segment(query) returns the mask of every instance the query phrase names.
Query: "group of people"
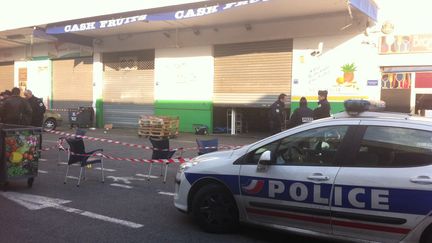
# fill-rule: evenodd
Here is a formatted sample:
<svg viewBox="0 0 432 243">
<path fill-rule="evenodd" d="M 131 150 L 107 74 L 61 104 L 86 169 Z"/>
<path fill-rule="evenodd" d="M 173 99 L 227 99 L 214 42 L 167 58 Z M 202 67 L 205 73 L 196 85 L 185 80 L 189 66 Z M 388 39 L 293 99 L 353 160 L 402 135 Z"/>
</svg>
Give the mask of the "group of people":
<svg viewBox="0 0 432 243">
<path fill-rule="evenodd" d="M 24 90 L 24 99 L 21 95 L 21 90 L 15 86 L 12 90 L 6 90 L 0 93 L 0 122 L 6 124 L 25 125 L 29 125 L 33 126 L 42 127 L 43 122 L 43 118 L 46 108 L 42 100 L 38 98 L 33 95 L 32 91 L 28 90 Z"/>
<path fill-rule="evenodd" d="M 310 121 L 317 119 L 325 118 L 330 116 L 330 105 L 327 99 L 328 90 L 318 90 L 318 107 L 313 110 L 308 107 L 306 98 L 302 96 L 299 102 L 299 106 L 292 114 L 287 125 L 287 128 L 291 128 Z M 286 117 L 285 104 L 287 97 L 287 95 L 283 93 L 279 95 L 278 100 L 271 105 L 270 110 L 270 129 L 273 135 L 283 130 L 285 126 Z"/>
</svg>

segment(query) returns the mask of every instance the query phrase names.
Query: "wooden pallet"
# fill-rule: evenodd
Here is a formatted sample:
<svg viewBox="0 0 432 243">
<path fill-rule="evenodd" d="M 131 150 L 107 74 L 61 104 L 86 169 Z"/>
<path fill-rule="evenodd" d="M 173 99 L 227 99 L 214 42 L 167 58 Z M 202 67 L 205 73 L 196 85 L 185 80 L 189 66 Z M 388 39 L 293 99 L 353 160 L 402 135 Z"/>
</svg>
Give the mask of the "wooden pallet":
<svg viewBox="0 0 432 243">
<path fill-rule="evenodd" d="M 162 137 L 174 137 L 178 135 L 179 121 L 179 117 L 159 116 L 141 116 L 138 122 L 139 126 L 138 129 L 138 136 L 144 136 L 149 137 L 147 136 Z"/>
</svg>

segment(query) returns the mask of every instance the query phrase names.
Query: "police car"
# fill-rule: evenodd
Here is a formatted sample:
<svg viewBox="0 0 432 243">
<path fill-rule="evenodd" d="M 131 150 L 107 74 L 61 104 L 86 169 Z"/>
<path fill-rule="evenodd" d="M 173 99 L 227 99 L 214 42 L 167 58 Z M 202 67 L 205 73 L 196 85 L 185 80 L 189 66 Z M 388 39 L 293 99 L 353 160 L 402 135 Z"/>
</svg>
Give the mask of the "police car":
<svg viewBox="0 0 432 243">
<path fill-rule="evenodd" d="M 432 120 L 405 114 L 374 112 L 367 110 L 373 105 L 364 101 L 345 101 L 346 112 L 337 114 L 333 117 L 313 121 L 235 150 L 215 152 L 199 156 L 181 165 L 176 176 L 176 191 L 173 204 L 180 210 L 191 213 L 205 231 L 220 233 L 235 230 L 240 222 L 251 223 L 304 234 L 352 241 L 395 242 L 432 242 Z"/>
</svg>

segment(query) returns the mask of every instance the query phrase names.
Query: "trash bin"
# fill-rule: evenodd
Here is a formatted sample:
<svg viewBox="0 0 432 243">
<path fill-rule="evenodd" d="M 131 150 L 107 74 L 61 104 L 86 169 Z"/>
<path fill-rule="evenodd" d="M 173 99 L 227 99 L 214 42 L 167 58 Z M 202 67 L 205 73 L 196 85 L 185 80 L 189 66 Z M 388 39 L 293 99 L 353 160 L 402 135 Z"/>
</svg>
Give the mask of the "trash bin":
<svg viewBox="0 0 432 243">
<path fill-rule="evenodd" d="M 70 126 L 73 127 L 73 126 L 89 128 L 87 127 L 93 127 L 94 117 L 94 111 L 93 107 L 80 107 L 77 109 L 69 109 L 69 118 Z"/>
<path fill-rule="evenodd" d="M 28 187 L 32 187 L 34 179 L 38 173 L 38 163 L 40 155 L 41 142 L 42 138 L 42 128 L 38 127 L 30 127 L 6 124 L 0 124 L 0 182 L 6 186 L 10 180 L 21 179 L 27 179 L 27 183 Z"/>
</svg>

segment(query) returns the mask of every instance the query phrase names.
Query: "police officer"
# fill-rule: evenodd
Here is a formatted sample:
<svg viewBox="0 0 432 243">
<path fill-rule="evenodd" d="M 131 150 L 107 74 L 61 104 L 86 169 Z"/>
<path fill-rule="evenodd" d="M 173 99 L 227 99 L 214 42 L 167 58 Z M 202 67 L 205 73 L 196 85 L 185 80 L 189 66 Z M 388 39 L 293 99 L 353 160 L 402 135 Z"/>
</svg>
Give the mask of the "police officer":
<svg viewBox="0 0 432 243">
<path fill-rule="evenodd" d="M 282 131 L 284 128 L 286 116 L 285 105 L 287 95 L 283 93 L 279 95 L 278 100 L 273 103 L 270 107 L 270 112 L 269 123 L 272 134 L 275 134 Z"/>
<path fill-rule="evenodd" d="M 327 100 L 327 94 L 328 94 L 327 90 L 319 90 L 318 93 L 318 106 L 314 111 L 314 119 L 319 119 L 323 118 L 330 117 L 330 105 L 328 101 Z"/>
<path fill-rule="evenodd" d="M 11 124 L 24 125 L 29 125 L 31 122 L 32 112 L 32 108 L 26 100 L 20 96 L 20 88 L 14 87 L 11 91 L 11 96 L 6 99 L 2 108 L 3 119 L 3 123 Z"/>
<path fill-rule="evenodd" d="M 34 96 L 31 90 L 25 90 L 24 95 L 31 107 L 33 112 L 32 113 L 31 125 L 33 126 L 42 127 L 43 121 L 43 117 L 46 110 L 46 108 L 42 100 L 41 99 Z"/>
<path fill-rule="evenodd" d="M 288 128 L 291 128 L 313 120 L 314 114 L 312 109 L 308 108 L 307 104 L 307 100 L 305 97 L 301 97 L 299 104 L 299 108 L 296 109 L 291 116 L 288 126 Z"/>
</svg>

